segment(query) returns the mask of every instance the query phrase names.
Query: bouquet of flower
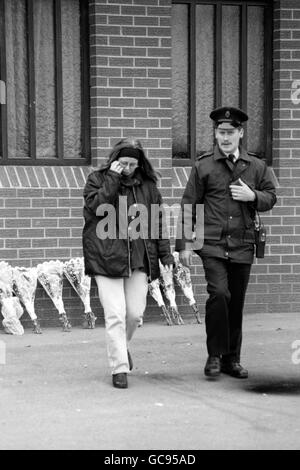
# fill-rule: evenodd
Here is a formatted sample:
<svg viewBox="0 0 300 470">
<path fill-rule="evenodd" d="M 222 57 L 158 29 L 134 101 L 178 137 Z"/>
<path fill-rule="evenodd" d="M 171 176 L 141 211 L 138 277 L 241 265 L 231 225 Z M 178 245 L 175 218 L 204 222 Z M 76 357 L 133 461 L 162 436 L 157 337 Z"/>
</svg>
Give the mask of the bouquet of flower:
<svg viewBox="0 0 300 470">
<path fill-rule="evenodd" d="M 156 301 L 158 305 L 162 310 L 162 312 L 167 323 L 170 327 L 173 323 L 169 312 L 167 307 L 166 306 L 164 301 L 162 295 L 160 288 L 160 283 L 159 279 L 156 279 L 149 283 L 149 292 L 150 294 Z"/>
<path fill-rule="evenodd" d="M 178 310 L 176 302 L 176 295 L 174 285 L 173 276 L 173 272 L 168 270 L 167 271 L 160 261 L 160 271 L 161 275 L 160 280 L 164 293 L 170 304 L 170 309 L 173 319 L 176 324 L 180 325 L 185 324 Z"/>
<path fill-rule="evenodd" d="M 4 261 L 0 261 L 0 280 L 2 283 L 2 289 L 4 284 L 10 293 L 11 291 L 12 293 L 12 283 L 13 285 L 12 276 L 12 268 L 8 263 Z"/>
<path fill-rule="evenodd" d="M 62 323 L 63 327 L 63 331 L 71 332 L 71 325 L 66 314 L 62 297 L 63 283 L 63 262 L 56 260 L 58 261 L 51 261 L 38 264 L 37 269 L 38 280 L 43 287 L 47 294 L 48 294 L 59 313 L 59 318 Z"/>
<path fill-rule="evenodd" d="M 40 334 L 42 333 L 39 322 L 36 315 L 34 305 L 35 296 L 37 285 L 37 268 L 30 268 L 16 267 L 12 269 L 13 291 L 25 307 L 32 321 L 33 325 L 33 332 L 36 334 Z"/>
<path fill-rule="evenodd" d="M 4 318 L 2 322 L 4 330 L 7 334 L 20 335 L 24 335 L 24 330 L 19 320 L 23 313 L 23 310 L 17 298 L 13 297 L 12 288 L 12 268 L 8 263 L 1 261 L 0 264 L 0 297 L 1 311 Z"/>
<path fill-rule="evenodd" d="M 188 300 L 189 304 L 192 308 L 195 314 L 197 322 L 200 324 L 202 323 L 200 316 L 200 313 L 195 300 L 192 287 L 191 276 L 189 268 L 184 266 L 179 260 L 179 253 L 174 251 L 173 255 L 175 262 L 175 268 L 173 274 L 176 284 L 180 287 L 183 293 Z"/>
<path fill-rule="evenodd" d="M 76 257 L 64 263 L 63 270 L 66 277 L 82 301 L 84 306 L 84 318 L 83 327 L 91 329 L 95 328 L 95 322 L 97 318 L 95 316 L 91 309 L 90 302 L 90 296 L 91 278 L 84 273 L 84 262 L 83 258 Z"/>
<path fill-rule="evenodd" d="M 2 323 L 5 333 L 9 334 L 18 335 L 20 336 L 24 334 L 24 329 L 19 319 L 23 313 L 23 309 L 18 298 L 11 296 L 6 296 L 1 298 L 1 311 L 4 318 Z M 0 283 L 0 295 L 3 295 L 3 288 L 1 280 Z"/>
</svg>

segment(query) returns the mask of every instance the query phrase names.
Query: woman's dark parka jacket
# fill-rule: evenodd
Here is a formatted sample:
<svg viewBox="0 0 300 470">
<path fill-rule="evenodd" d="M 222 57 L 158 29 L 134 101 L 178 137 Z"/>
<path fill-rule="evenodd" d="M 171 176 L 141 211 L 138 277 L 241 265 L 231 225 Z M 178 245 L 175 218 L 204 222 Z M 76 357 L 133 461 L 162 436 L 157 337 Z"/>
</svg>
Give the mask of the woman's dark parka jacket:
<svg viewBox="0 0 300 470">
<path fill-rule="evenodd" d="M 121 175 L 104 167 L 91 173 L 88 177 L 83 194 L 85 203 L 84 208 L 84 215 L 85 223 L 82 236 L 85 271 L 86 275 L 101 275 L 111 277 L 128 277 L 131 271 L 130 266 L 130 247 L 127 227 L 130 232 L 130 223 L 134 221 L 135 217 L 139 217 L 141 229 L 142 237 L 145 243 L 146 257 L 148 261 L 146 268 L 149 280 L 159 278 L 159 260 L 165 265 L 173 264 L 174 260 L 170 250 L 170 244 L 168 234 L 166 229 L 164 213 L 161 206 L 162 202 L 161 195 L 154 181 L 145 178 L 138 169 L 135 173 L 132 186 L 128 187 L 121 184 Z M 141 205 L 147 209 L 146 216 L 140 217 L 138 211 L 133 210 L 130 217 L 126 215 L 126 210 L 130 210 L 126 201 L 130 201 L 134 204 Z M 113 236 L 105 238 L 100 234 L 98 223 L 102 224 L 106 221 L 113 225 Z M 112 210 L 110 219 L 107 218 L 108 213 L 105 209 Z"/>
</svg>

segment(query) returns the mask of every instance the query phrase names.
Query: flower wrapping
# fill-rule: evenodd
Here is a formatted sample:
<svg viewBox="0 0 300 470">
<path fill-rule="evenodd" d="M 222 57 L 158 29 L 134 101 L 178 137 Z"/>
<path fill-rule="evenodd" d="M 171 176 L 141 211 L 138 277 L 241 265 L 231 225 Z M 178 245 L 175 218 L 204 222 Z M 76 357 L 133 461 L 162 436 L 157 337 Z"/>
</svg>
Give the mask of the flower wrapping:
<svg viewBox="0 0 300 470">
<path fill-rule="evenodd" d="M 12 288 L 13 284 L 12 273 L 12 268 L 8 263 L 4 261 L 0 261 L 0 281 L 2 284 L 2 290 L 3 292 L 3 288 L 7 296 L 10 293 L 12 296 Z"/>
<path fill-rule="evenodd" d="M 13 286 L 13 290 L 15 294 L 19 299 L 25 307 L 32 321 L 37 319 L 34 304 L 37 285 L 37 269 L 35 268 L 14 267 L 12 270 Z"/>
<path fill-rule="evenodd" d="M 24 329 L 19 319 L 23 313 L 23 309 L 20 303 L 18 298 L 12 296 L 12 292 L 9 284 L 5 283 L 1 279 L 0 284 L 0 294 L 1 312 L 4 318 L 2 323 L 5 333 L 9 334 L 18 335 L 24 335 Z"/>
<path fill-rule="evenodd" d="M 62 297 L 63 285 L 63 262 L 56 260 L 42 263 L 37 265 L 37 278 L 40 283 L 52 301 L 57 310 L 60 315 L 65 315 L 65 310 L 63 301 Z"/>
<path fill-rule="evenodd" d="M 66 277 L 82 301 L 84 305 L 84 309 L 85 313 L 91 312 L 90 299 L 91 278 L 84 273 L 84 262 L 83 258 L 76 257 L 65 262 L 63 268 L 63 272 Z"/>
<path fill-rule="evenodd" d="M 160 268 L 160 281 L 163 288 L 164 293 L 170 304 L 170 309 L 175 323 L 180 324 L 184 324 L 183 320 L 178 310 L 176 302 L 176 294 L 174 286 L 173 276 L 173 272 L 168 270 L 163 266 L 161 262 L 159 262 Z"/>
<path fill-rule="evenodd" d="M 181 289 L 183 293 L 187 299 L 195 314 L 198 323 L 202 323 L 200 317 L 200 313 L 197 306 L 194 296 L 192 284 L 190 271 L 188 267 L 184 266 L 180 261 L 178 252 L 174 252 L 173 255 L 175 262 L 175 267 L 173 273 L 174 279 L 176 283 Z"/>
<path fill-rule="evenodd" d="M 158 279 L 154 279 L 156 280 L 151 281 L 148 286 L 150 295 L 152 296 L 162 310 L 164 316 L 168 325 L 172 325 L 172 323 L 173 323 L 168 310 L 163 299 L 163 298 L 160 287 L 160 280 Z"/>
</svg>

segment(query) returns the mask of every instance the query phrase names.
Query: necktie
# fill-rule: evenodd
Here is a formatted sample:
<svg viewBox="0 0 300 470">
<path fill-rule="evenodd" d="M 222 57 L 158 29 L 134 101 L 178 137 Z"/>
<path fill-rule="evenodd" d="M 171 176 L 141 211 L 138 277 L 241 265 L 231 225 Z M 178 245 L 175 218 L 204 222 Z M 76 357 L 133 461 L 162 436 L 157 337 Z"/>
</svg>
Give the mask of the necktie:
<svg viewBox="0 0 300 470">
<path fill-rule="evenodd" d="M 231 162 L 232 163 L 234 164 L 235 162 L 235 155 L 234 154 L 230 154 L 229 153 L 228 158 Z"/>
</svg>

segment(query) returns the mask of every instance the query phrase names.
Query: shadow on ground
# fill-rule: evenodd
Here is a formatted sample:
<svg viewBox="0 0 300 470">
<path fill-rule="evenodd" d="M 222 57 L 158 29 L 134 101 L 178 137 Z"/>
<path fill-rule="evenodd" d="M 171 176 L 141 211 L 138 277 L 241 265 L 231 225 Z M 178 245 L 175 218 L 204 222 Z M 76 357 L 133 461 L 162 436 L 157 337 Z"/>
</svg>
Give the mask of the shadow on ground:
<svg viewBox="0 0 300 470">
<path fill-rule="evenodd" d="M 253 384 L 253 379 L 245 388 L 245 390 L 251 392 L 260 394 L 281 395 L 289 395 L 300 394 L 300 378 L 290 377 L 285 377 L 280 376 L 276 377 L 269 377 L 271 378 L 262 377 L 260 378 L 256 377 Z"/>
</svg>

